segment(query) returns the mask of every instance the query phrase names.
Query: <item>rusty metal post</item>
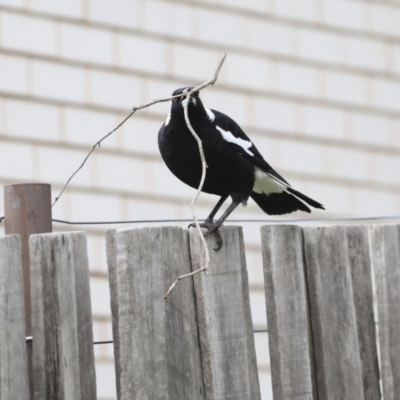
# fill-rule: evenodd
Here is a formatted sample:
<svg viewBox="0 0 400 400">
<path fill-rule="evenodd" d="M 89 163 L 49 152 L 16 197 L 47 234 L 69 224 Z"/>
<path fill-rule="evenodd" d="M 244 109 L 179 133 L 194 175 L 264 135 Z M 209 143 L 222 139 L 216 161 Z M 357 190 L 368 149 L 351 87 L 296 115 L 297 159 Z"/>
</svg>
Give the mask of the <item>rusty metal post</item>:
<svg viewBox="0 0 400 400">
<path fill-rule="evenodd" d="M 4 198 L 5 234 L 18 234 L 21 236 L 22 252 L 22 258 L 24 285 L 24 290 L 26 321 L 26 336 L 31 336 L 32 329 L 31 312 L 30 264 L 29 257 L 29 236 L 32 234 L 52 232 L 51 193 L 51 186 L 48 184 L 31 183 L 33 184 L 12 184 L 4 186 Z M 31 348 L 28 348 L 28 357 L 29 375 L 31 399 L 33 399 L 32 364 L 32 353 Z"/>
</svg>

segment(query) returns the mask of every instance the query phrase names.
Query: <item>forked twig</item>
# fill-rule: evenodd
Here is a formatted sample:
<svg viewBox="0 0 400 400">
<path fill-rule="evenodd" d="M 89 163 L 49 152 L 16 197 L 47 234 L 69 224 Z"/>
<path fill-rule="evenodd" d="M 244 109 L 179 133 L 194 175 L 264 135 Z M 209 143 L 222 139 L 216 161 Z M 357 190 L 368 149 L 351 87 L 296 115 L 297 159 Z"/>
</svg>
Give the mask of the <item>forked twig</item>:
<svg viewBox="0 0 400 400">
<path fill-rule="evenodd" d="M 156 99 L 149 103 L 132 108 L 130 112 L 117 126 L 95 143 L 87 154 L 84 159 L 80 165 L 72 174 L 68 179 L 61 190 L 58 196 L 54 200 L 52 204 L 52 208 L 55 205 L 62 195 L 71 181 L 75 176 L 84 166 L 91 155 L 97 147 L 100 147 L 101 143 L 105 140 L 115 132 L 131 118 L 136 111 L 146 108 L 158 103 L 165 102 L 169 101 L 177 97 L 181 97 L 181 95 L 177 95 L 175 96 L 171 96 L 166 98 Z M 208 83 L 207 86 L 212 83 Z M 204 88 L 203 83 L 202 88 Z"/>
<path fill-rule="evenodd" d="M 179 276 L 178 277 L 170 287 L 166 293 L 164 297 L 165 300 L 180 280 L 187 278 L 204 271 L 207 271 L 208 268 L 207 267 L 203 267 L 203 268 L 198 269 L 190 273 Z"/>
</svg>

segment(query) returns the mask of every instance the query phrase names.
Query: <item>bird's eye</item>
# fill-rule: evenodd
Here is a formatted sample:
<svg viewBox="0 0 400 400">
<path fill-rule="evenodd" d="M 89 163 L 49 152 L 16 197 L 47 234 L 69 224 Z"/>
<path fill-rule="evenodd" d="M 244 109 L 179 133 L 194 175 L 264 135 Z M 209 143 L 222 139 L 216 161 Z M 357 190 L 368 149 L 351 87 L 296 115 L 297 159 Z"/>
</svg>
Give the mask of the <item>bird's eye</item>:
<svg viewBox="0 0 400 400">
<path fill-rule="evenodd" d="M 181 97 L 176 97 L 171 100 L 174 102 L 179 102 Z"/>
</svg>

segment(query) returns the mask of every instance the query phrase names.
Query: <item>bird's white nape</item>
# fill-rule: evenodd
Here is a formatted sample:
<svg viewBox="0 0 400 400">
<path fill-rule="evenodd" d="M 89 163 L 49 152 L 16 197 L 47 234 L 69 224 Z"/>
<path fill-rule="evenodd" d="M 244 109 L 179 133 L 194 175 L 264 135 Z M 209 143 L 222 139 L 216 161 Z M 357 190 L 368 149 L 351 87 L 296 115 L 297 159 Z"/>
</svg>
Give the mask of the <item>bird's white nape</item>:
<svg viewBox="0 0 400 400">
<path fill-rule="evenodd" d="M 169 123 L 171 119 L 171 112 L 169 112 L 165 122 L 165 125 L 166 127 Z"/>
<path fill-rule="evenodd" d="M 259 168 L 254 166 L 255 178 L 254 184 L 253 191 L 260 194 L 264 194 L 268 195 L 272 193 L 283 193 L 286 189 L 286 184 L 285 186 L 279 181 L 270 175 L 266 173 Z"/>
<path fill-rule="evenodd" d="M 254 156 L 254 155 L 249 149 L 253 146 L 252 142 L 244 140 L 244 139 L 236 137 L 229 131 L 226 131 L 218 126 L 216 126 L 216 128 L 221 134 L 224 140 L 228 142 L 233 143 L 239 146 L 247 153 L 252 156 Z"/>
</svg>

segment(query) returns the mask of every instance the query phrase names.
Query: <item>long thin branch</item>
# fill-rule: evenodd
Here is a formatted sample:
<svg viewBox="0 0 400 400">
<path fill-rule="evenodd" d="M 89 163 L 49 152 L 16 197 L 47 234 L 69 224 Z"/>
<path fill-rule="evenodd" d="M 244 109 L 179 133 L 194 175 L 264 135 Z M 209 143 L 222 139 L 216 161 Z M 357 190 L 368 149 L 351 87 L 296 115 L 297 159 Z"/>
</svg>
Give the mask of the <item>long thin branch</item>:
<svg viewBox="0 0 400 400">
<path fill-rule="evenodd" d="M 207 273 L 210 265 L 210 256 L 207 244 L 205 238 L 198 221 L 195 205 L 198 198 L 202 190 L 205 181 L 207 165 L 201 140 L 193 128 L 190 121 L 188 111 L 191 95 L 196 92 L 209 85 L 213 85 L 217 81 L 219 73 L 227 55 L 225 52 L 216 69 L 212 79 L 186 93 L 186 99 L 184 107 L 184 115 L 186 124 L 189 130 L 197 142 L 199 149 L 200 156 L 202 164 L 202 174 L 199 186 L 195 195 L 191 202 L 191 209 L 197 231 L 198 231 L 205 255 L 205 265 L 191 273 L 179 276 L 170 287 L 164 297 L 165 300 L 180 280 L 194 275 L 201 272 Z"/>
<path fill-rule="evenodd" d="M 206 176 L 206 172 L 207 166 L 203 148 L 202 141 L 193 128 L 190 122 L 188 111 L 191 95 L 187 95 L 184 107 L 184 115 L 186 124 L 189 130 L 194 137 L 198 144 L 199 150 L 202 166 L 202 173 L 200 183 L 195 195 L 191 202 L 191 208 L 196 228 L 199 234 L 200 239 L 202 244 L 205 256 L 205 265 L 196 270 L 191 273 L 185 274 L 177 277 L 166 293 L 163 299 L 166 299 L 178 283 L 180 280 L 193 276 L 198 273 L 203 272 L 207 273 L 210 265 L 210 256 L 207 244 L 205 238 L 198 221 L 195 205 L 203 187 Z"/>
<path fill-rule="evenodd" d="M 181 97 L 181 95 L 172 96 L 165 98 L 157 99 L 150 102 L 146 104 L 138 106 L 133 108 L 130 112 L 117 126 L 95 143 L 85 157 L 81 164 L 73 173 L 68 179 L 61 190 L 59 194 L 52 203 L 52 208 L 56 204 L 68 186 L 71 181 L 75 176 L 84 166 L 91 155 L 97 147 L 100 147 L 101 143 L 105 140 L 115 132 L 123 125 L 134 115 L 136 111 L 146 108 L 158 103 L 165 102 L 169 101 L 177 97 Z M 211 84 L 210 82 L 207 86 Z"/>
<path fill-rule="evenodd" d="M 84 166 L 91 155 L 97 147 L 100 147 L 101 143 L 105 140 L 121 127 L 125 122 L 131 118 L 136 111 L 146 108 L 158 103 L 165 102 L 169 101 L 177 97 L 181 97 L 181 95 L 176 95 L 165 98 L 157 99 L 150 102 L 146 104 L 138 106 L 133 108 L 127 116 L 112 130 L 95 143 L 90 150 L 79 167 L 78 167 L 68 179 L 58 195 L 52 203 L 52 207 L 56 204 L 68 186 L 71 181 L 75 176 Z M 199 91 L 208 86 L 213 84 L 217 81 L 219 73 L 227 55 L 225 52 L 219 62 L 212 79 L 198 86 L 189 92 L 185 93 L 188 99 L 190 99 L 190 95 L 195 91 Z"/>
</svg>

